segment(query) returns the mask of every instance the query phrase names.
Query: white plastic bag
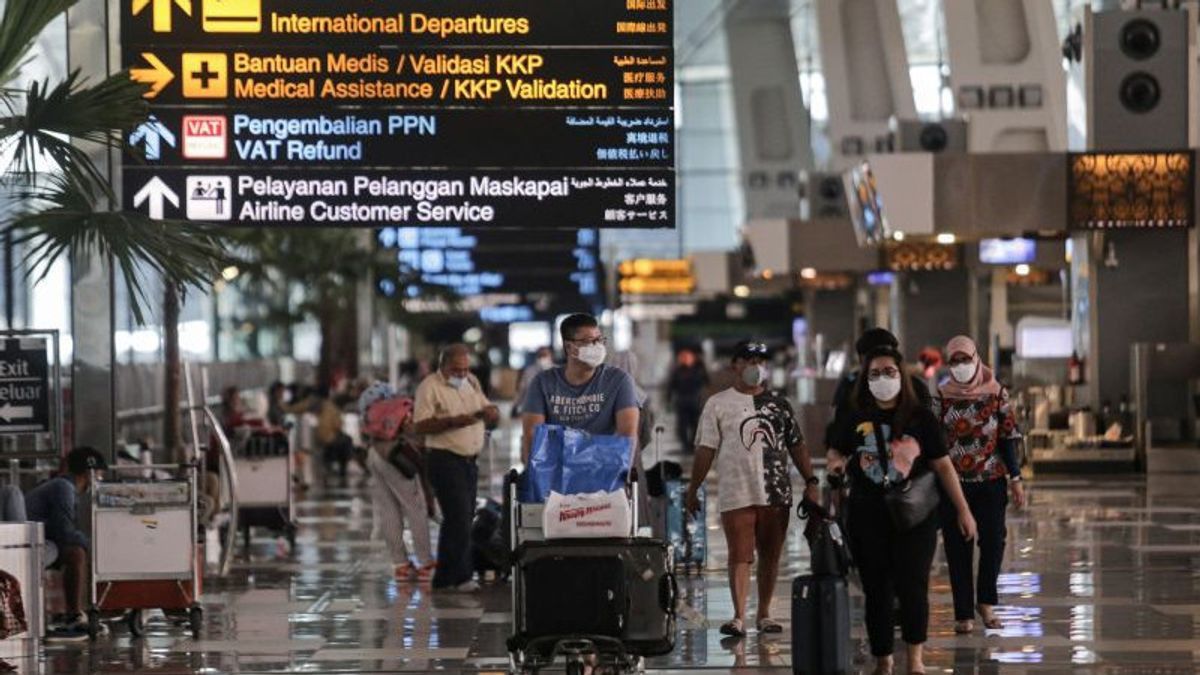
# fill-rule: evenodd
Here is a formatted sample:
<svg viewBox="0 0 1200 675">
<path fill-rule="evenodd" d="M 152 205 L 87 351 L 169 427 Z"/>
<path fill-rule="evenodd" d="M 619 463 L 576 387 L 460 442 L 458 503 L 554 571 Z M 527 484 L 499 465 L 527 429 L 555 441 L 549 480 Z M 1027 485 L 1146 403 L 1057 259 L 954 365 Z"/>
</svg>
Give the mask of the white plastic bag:
<svg viewBox="0 0 1200 675">
<path fill-rule="evenodd" d="M 546 539 L 567 538 L 597 538 L 630 537 L 632 525 L 632 515 L 628 498 L 623 489 L 612 492 L 600 492 L 588 494 L 568 495 L 552 492 L 547 500 L 543 514 L 543 534 Z"/>
</svg>

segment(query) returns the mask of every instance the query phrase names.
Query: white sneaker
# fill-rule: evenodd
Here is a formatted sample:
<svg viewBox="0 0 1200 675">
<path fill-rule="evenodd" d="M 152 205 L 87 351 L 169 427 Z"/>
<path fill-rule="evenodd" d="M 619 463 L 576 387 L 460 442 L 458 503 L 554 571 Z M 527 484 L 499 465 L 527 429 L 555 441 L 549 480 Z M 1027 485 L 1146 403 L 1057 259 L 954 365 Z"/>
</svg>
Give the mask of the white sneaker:
<svg viewBox="0 0 1200 675">
<path fill-rule="evenodd" d="M 462 593 L 474 593 L 480 591 L 481 587 L 475 580 L 470 580 L 454 587 L 454 591 Z"/>
</svg>

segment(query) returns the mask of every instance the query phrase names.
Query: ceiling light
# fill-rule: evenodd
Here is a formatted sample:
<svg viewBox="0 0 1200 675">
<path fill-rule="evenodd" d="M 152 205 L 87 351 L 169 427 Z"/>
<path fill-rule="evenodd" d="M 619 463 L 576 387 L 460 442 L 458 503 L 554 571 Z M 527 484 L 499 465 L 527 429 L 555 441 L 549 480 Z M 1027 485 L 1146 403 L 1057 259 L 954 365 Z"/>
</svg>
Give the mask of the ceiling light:
<svg viewBox="0 0 1200 675">
<path fill-rule="evenodd" d="M 770 269 L 767 269 L 762 272 L 762 278 L 765 280 L 769 280 L 773 279 L 774 275 L 774 271 Z"/>
<path fill-rule="evenodd" d="M 1015 272 L 1018 276 L 1025 277 L 1029 276 L 1031 272 L 1031 267 L 1027 264 L 1020 264 L 1015 267 Z"/>
<path fill-rule="evenodd" d="M 818 275 L 817 269 L 811 268 L 804 268 L 800 273 L 801 278 L 808 280 L 816 279 Z"/>
<path fill-rule="evenodd" d="M 945 245 L 950 245 L 955 244 L 957 240 L 955 235 L 950 233 L 945 233 L 941 234 L 938 234 L 936 240 L 938 244 Z"/>
<path fill-rule="evenodd" d="M 750 288 L 745 285 L 738 285 L 733 290 L 734 295 L 739 298 L 748 298 L 751 294 Z"/>
<path fill-rule="evenodd" d="M 224 280 L 228 282 L 234 281 L 240 274 L 239 268 L 235 266 L 228 266 L 222 271 L 221 275 Z"/>
<path fill-rule="evenodd" d="M 897 231 L 892 234 L 893 239 L 897 242 L 903 242 L 906 237 L 905 233 L 902 231 Z"/>
</svg>

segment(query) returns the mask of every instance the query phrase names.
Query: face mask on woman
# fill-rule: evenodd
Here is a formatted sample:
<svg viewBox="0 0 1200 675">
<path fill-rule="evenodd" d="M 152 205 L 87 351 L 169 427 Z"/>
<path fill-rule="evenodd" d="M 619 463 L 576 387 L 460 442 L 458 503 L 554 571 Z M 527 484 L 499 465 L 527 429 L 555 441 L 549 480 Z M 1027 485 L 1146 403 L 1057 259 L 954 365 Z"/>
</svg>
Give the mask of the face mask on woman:
<svg viewBox="0 0 1200 675">
<path fill-rule="evenodd" d="M 877 401 L 882 402 L 888 402 L 894 400 L 900 395 L 902 386 L 900 376 L 894 377 L 882 377 L 868 383 L 870 391 Z"/>
<path fill-rule="evenodd" d="M 967 363 L 954 365 L 950 368 L 951 374 L 955 381 L 961 384 L 967 384 L 974 378 L 977 371 L 977 365 L 972 361 Z"/>
</svg>

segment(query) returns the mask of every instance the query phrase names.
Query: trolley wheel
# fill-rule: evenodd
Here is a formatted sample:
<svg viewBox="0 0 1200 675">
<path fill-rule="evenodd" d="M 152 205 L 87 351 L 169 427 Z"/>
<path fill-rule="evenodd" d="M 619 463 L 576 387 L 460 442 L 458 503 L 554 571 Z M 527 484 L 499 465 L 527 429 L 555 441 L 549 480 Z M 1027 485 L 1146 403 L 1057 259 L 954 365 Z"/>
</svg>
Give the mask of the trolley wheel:
<svg viewBox="0 0 1200 675">
<path fill-rule="evenodd" d="M 134 638 L 141 638 L 145 635 L 147 623 L 147 614 L 142 610 L 139 609 L 129 610 L 125 618 L 125 622 L 131 634 Z"/>
<path fill-rule="evenodd" d="M 87 613 L 88 635 L 90 640 L 95 641 L 99 635 L 100 629 L 100 614 L 98 609 L 92 606 Z"/>
<path fill-rule="evenodd" d="M 189 611 L 189 620 L 193 638 L 194 639 L 198 640 L 203 626 L 203 610 L 198 606 L 193 606 Z"/>
</svg>

